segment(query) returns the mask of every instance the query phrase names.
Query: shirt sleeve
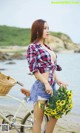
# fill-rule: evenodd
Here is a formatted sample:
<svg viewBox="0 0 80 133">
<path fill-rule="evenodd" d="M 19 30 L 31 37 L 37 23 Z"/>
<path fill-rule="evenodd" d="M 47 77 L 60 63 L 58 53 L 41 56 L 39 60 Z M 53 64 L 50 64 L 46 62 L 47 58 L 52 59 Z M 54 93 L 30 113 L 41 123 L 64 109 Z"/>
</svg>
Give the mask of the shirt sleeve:
<svg viewBox="0 0 80 133">
<path fill-rule="evenodd" d="M 37 54 L 36 49 L 34 45 L 33 43 L 33 45 L 29 45 L 28 50 L 27 48 L 27 53 L 26 57 L 29 65 L 30 72 L 33 73 L 37 71 L 38 71 L 38 67 L 37 58 Z"/>
</svg>

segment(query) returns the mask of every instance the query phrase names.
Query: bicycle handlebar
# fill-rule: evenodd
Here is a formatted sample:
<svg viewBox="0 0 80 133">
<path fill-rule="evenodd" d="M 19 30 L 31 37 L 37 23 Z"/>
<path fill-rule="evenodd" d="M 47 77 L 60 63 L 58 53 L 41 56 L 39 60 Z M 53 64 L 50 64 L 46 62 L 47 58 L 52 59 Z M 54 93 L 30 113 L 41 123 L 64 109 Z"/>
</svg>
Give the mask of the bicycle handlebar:
<svg viewBox="0 0 80 133">
<path fill-rule="evenodd" d="M 21 82 L 17 81 L 17 85 L 18 84 L 23 87 L 24 86 Z"/>
</svg>

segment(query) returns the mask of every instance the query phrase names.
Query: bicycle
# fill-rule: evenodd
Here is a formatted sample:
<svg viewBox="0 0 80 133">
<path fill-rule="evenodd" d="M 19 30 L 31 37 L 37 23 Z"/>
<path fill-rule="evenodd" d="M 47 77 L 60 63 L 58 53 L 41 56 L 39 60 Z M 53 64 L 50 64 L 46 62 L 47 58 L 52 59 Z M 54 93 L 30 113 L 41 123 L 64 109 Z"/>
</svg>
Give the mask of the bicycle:
<svg viewBox="0 0 80 133">
<path fill-rule="evenodd" d="M 33 114 L 33 110 L 29 109 L 26 104 L 27 100 L 29 96 L 28 94 L 23 100 L 20 100 L 19 98 L 12 96 L 8 94 L 9 90 L 16 84 L 20 84 L 18 85 L 23 86 L 22 83 L 18 82 L 14 79 L 8 76 L 1 73 L 0 74 L 0 96 L 5 96 L 15 100 L 19 102 L 20 104 L 17 108 L 17 109 L 14 114 L 13 114 L 9 112 L 9 114 L 5 116 L 4 115 L 4 114 L 0 112 L 0 116 L 2 119 L 2 123 L 1 123 L 2 125 L 6 124 L 9 125 L 9 130 L 13 130 L 13 129 L 17 131 L 19 133 L 27 133 L 28 131 L 31 132 L 34 120 Z M 45 114 L 42 125 L 42 129 L 41 133 L 45 133 L 46 123 L 49 119 L 48 118 Z M 21 109 L 23 109 L 23 106 L 26 112 L 25 116 L 24 117 L 18 116 L 20 113 Z"/>
</svg>

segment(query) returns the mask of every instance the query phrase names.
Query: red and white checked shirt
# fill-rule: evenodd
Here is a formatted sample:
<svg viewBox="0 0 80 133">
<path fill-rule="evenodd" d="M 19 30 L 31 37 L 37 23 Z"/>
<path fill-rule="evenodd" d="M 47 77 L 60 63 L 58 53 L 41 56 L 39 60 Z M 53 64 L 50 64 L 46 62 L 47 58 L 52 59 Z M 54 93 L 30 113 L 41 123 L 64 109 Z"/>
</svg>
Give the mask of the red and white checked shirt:
<svg viewBox="0 0 80 133">
<path fill-rule="evenodd" d="M 48 51 L 44 49 L 41 45 L 42 44 L 37 43 L 35 44 L 31 44 L 28 46 L 27 53 L 26 57 L 29 65 L 30 72 L 35 73 L 33 72 L 39 71 L 41 73 L 45 73 L 43 72 L 49 71 L 49 75 L 48 82 L 52 85 L 54 81 L 53 80 L 53 76 L 55 69 L 56 71 L 57 65 L 55 60 L 54 64 L 52 64 L 51 60 L 51 56 Z M 46 47 L 50 49 L 48 46 L 44 44 Z"/>
</svg>

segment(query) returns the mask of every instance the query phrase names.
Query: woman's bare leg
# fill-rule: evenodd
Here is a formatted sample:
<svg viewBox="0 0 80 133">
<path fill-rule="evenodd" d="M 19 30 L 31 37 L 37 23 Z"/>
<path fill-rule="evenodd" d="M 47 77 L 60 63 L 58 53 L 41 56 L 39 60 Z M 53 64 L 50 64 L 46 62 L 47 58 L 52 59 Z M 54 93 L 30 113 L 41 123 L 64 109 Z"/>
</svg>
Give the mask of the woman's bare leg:
<svg viewBox="0 0 80 133">
<path fill-rule="evenodd" d="M 57 119 L 51 118 L 50 119 L 47 123 L 46 128 L 46 133 L 53 133 L 53 131 L 57 121 Z"/>
<path fill-rule="evenodd" d="M 43 119 L 44 114 L 44 110 L 43 109 L 39 107 L 38 102 L 39 102 L 45 105 L 45 101 L 39 100 L 34 106 L 34 120 L 33 129 L 33 133 L 41 133 L 41 126 Z"/>
</svg>

